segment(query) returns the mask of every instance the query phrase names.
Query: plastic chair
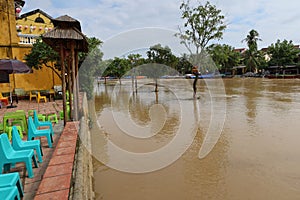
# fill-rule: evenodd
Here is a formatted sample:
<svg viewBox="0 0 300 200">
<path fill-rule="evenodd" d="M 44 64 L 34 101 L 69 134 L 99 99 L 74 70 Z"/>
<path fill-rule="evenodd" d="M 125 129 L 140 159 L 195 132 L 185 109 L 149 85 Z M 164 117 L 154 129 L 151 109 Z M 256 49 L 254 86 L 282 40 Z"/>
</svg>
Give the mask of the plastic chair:
<svg viewBox="0 0 300 200">
<path fill-rule="evenodd" d="M 53 125 L 51 121 L 40 121 L 37 113 L 35 109 L 33 112 L 34 113 L 33 116 L 34 124 L 37 129 L 39 129 L 41 127 L 49 127 L 50 131 L 52 135 L 54 134 L 53 127 Z"/>
<path fill-rule="evenodd" d="M 29 96 L 30 94 L 30 99 L 29 99 L 31 103 L 32 98 L 35 98 L 37 101 L 37 95 L 32 93 L 32 91 L 30 91 L 30 92 Z"/>
<path fill-rule="evenodd" d="M 16 186 L 18 190 L 18 192 L 21 198 L 25 195 L 24 194 L 23 187 L 21 182 L 19 173 L 17 172 L 11 172 L 13 173 L 1 174 L 0 177 L 0 188 L 11 187 Z"/>
<path fill-rule="evenodd" d="M 34 149 L 38 158 L 38 160 L 41 164 L 43 162 L 42 157 L 43 156 L 42 149 L 40 144 L 40 140 L 23 141 L 20 137 L 18 133 L 18 131 L 16 127 L 14 125 L 12 128 L 12 147 L 16 150 L 21 150 Z"/>
<path fill-rule="evenodd" d="M 69 118 L 70 114 L 70 107 L 71 106 L 67 105 L 67 120 Z M 60 118 L 62 121 L 64 117 L 64 113 L 62 109 L 59 113 L 60 114 Z"/>
<path fill-rule="evenodd" d="M 12 139 L 12 128 L 13 130 L 12 126 L 7 126 L 6 129 L 5 133 L 6 132 L 8 136 L 9 141 L 10 140 Z M 22 128 L 19 126 L 15 126 L 17 130 L 18 131 L 21 138 L 23 138 Z"/>
<path fill-rule="evenodd" d="M 0 124 L 0 133 L 4 132 L 4 126 L 2 121 Z"/>
<path fill-rule="evenodd" d="M 40 100 L 44 100 L 42 101 L 47 102 L 47 100 L 46 96 L 41 96 L 39 91 L 38 93 L 37 91 L 37 101 L 39 104 Z"/>
<path fill-rule="evenodd" d="M 45 136 L 47 137 L 48 145 L 51 149 L 52 148 L 53 138 L 51 132 L 51 130 L 49 129 L 37 129 L 35 125 L 31 116 L 28 119 L 28 136 L 27 140 L 29 141 L 34 139 L 36 137 L 40 137 Z"/>
<path fill-rule="evenodd" d="M 15 186 L 11 186 L 13 187 L 8 187 L 0 188 L 0 199 L 3 200 L 20 200 L 20 196 L 18 190 L 19 189 Z"/>
<path fill-rule="evenodd" d="M 29 178 L 33 178 L 34 174 L 33 175 L 32 161 L 30 160 L 33 160 L 36 168 L 37 166 L 38 168 L 38 164 L 35 157 L 34 152 L 31 148 L 31 150 L 23 150 L 17 151 L 13 149 L 8 139 L 7 134 L 1 134 L 0 137 L 0 173 L 1 175 L 4 167 L 5 172 L 6 171 L 10 170 L 11 165 L 20 162 L 25 162 L 26 166 L 26 170 L 28 171 L 28 176 Z"/>
<path fill-rule="evenodd" d="M 58 123 L 58 118 L 56 113 L 51 113 L 53 114 L 48 114 L 47 117 L 47 121 L 50 121 L 52 123 Z"/>
<path fill-rule="evenodd" d="M 46 121 L 46 116 L 42 114 L 37 114 L 39 122 L 40 121 Z M 28 116 L 30 116 L 34 117 L 34 110 L 28 110 Z"/>
<path fill-rule="evenodd" d="M 21 132 L 24 132 L 25 130 L 25 125 L 23 121 L 21 120 L 15 120 L 11 122 L 11 125 L 14 126 L 19 126 L 21 128 Z"/>
<path fill-rule="evenodd" d="M 10 104 L 9 103 L 9 97 L 4 97 L 0 91 L 0 101 L 2 102 L 6 105 Z"/>
</svg>

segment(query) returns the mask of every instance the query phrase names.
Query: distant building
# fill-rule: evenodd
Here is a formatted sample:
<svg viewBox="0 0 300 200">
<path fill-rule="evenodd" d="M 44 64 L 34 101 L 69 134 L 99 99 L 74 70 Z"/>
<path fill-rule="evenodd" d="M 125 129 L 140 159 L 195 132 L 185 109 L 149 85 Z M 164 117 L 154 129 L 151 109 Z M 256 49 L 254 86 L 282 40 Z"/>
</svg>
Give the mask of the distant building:
<svg viewBox="0 0 300 200">
<path fill-rule="evenodd" d="M 246 52 L 248 50 L 245 48 L 236 48 L 238 49 L 234 49 L 234 51 L 239 53 L 242 54 Z"/>
</svg>

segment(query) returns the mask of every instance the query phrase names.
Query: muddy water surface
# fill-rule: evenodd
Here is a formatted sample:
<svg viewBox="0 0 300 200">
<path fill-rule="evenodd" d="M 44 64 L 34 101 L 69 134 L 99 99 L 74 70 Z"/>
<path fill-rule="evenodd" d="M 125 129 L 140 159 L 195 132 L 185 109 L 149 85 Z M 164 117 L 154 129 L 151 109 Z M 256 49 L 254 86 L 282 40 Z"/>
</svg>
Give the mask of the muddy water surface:
<svg viewBox="0 0 300 200">
<path fill-rule="evenodd" d="M 203 200 L 209 199 L 213 200 L 268 199 L 278 200 L 291 199 L 300 199 L 300 80 L 240 79 L 224 79 L 222 83 L 224 87 L 224 93 L 218 91 L 222 85 L 213 83 L 220 80 L 201 80 L 199 84 L 198 100 L 193 100 L 191 86 L 188 80 L 161 80 L 158 94 L 153 93 L 154 87 L 149 80 L 138 81 L 139 87 L 137 95 L 132 93 L 132 85 L 130 81 L 124 81 L 121 87 L 99 85 L 96 89 L 95 109 L 97 125 L 97 131 L 93 131 L 93 149 L 99 161 L 95 161 L 94 187 L 96 194 L 96 199 L 113 200 Z M 199 152 L 213 119 L 222 128 L 220 138 L 210 153 L 201 160 L 198 156 Z M 125 151 L 146 155 L 148 151 L 158 153 L 157 159 L 149 159 L 137 164 L 132 157 L 117 156 L 115 151 L 108 145 L 109 141 Z M 161 167 L 161 163 L 167 162 L 169 156 L 160 156 L 160 150 L 170 144 L 177 135 L 184 135 L 181 140 L 176 144 L 178 148 L 169 152 L 170 157 L 180 154 L 171 164 Z M 143 173 L 139 171 L 143 167 L 149 171 Z M 179 148 L 185 151 L 181 156 Z M 211 91 L 217 89 L 217 94 Z M 184 140 L 184 145 L 180 144 Z"/>
</svg>

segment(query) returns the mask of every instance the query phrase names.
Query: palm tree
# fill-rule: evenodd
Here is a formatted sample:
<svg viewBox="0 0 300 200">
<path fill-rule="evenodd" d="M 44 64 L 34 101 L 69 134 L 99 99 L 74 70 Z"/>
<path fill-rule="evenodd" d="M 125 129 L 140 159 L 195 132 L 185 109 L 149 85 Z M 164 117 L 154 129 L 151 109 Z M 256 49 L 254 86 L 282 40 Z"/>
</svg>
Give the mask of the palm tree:
<svg viewBox="0 0 300 200">
<path fill-rule="evenodd" d="M 260 37 L 259 39 L 259 34 L 256 30 L 252 29 L 244 40 L 242 40 L 242 42 L 246 41 L 248 46 L 248 49 L 245 55 L 245 63 L 249 71 L 255 71 L 257 68 L 258 64 L 258 60 L 259 54 L 257 48 L 257 41 L 261 41 Z"/>
</svg>

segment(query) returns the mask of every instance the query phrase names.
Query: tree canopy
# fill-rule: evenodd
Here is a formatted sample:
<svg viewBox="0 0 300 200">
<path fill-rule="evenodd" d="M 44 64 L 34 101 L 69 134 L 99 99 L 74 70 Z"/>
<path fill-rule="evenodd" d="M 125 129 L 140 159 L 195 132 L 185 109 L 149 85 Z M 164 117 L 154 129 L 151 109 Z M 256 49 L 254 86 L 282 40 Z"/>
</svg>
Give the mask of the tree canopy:
<svg viewBox="0 0 300 200">
<path fill-rule="evenodd" d="M 40 69 L 44 66 L 51 68 L 61 79 L 61 75 L 56 71 L 61 69 L 60 63 L 59 54 L 50 47 L 50 46 L 43 42 L 41 38 L 39 38 L 33 46 L 29 54 L 26 54 L 24 59 L 26 60 L 26 64 L 30 67 L 36 69 Z"/>
<path fill-rule="evenodd" d="M 271 58 L 269 62 L 269 65 L 283 66 L 295 64 L 298 62 L 298 54 L 300 53 L 299 49 L 295 48 L 295 46 L 292 41 L 283 40 L 282 43 L 280 40 L 276 40 L 278 41 L 274 44 L 271 44 L 268 48 L 268 52 L 271 56 Z"/>
<path fill-rule="evenodd" d="M 248 48 L 244 55 L 244 61 L 247 67 L 247 70 L 251 72 L 254 72 L 258 68 L 261 55 L 258 51 L 257 46 L 257 41 L 261 41 L 260 37 L 259 39 L 259 33 L 255 30 L 253 28 L 242 42 L 247 42 Z"/>
<path fill-rule="evenodd" d="M 182 17 L 185 21 L 183 30 L 179 29 L 180 33 L 176 34 L 181 39 L 181 43 L 185 45 L 185 46 L 191 54 L 199 54 L 208 44 L 212 40 L 217 40 L 222 39 L 223 33 L 226 27 L 224 20 L 225 17 L 221 14 L 221 10 L 217 9 L 215 5 L 209 4 L 211 3 L 207 1 L 204 5 L 201 4 L 196 7 L 191 7 L 189 0 L 187 2 L 183 1 L 180 7 L 182 13 Z M 195 51 L 193 51 L 192 47 L 195 47 Z"/>
<path fill-rule="evenodd" d="M 235 51 L 234 47 L 224 44 L 223 45 L 219 44 L 213 44 L 208 47 L 208 51 L 212 57 L 212 58 L 214 61 L 219 70 L 222 71 L 226 72 L 231 70 L 233 66 L 236 66 L 240 64 L 241 60 L 241 55 L 237 52 Z"/>
</svg>

